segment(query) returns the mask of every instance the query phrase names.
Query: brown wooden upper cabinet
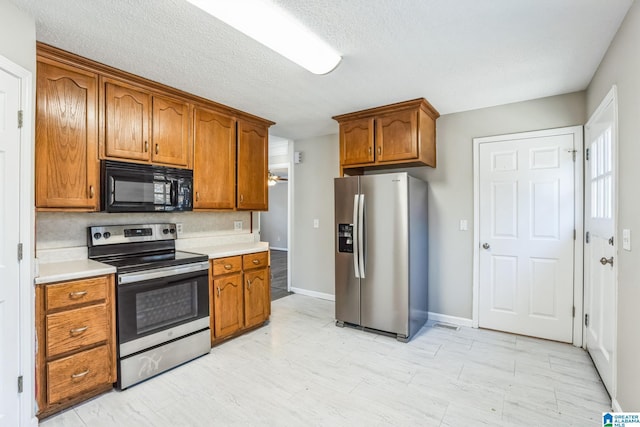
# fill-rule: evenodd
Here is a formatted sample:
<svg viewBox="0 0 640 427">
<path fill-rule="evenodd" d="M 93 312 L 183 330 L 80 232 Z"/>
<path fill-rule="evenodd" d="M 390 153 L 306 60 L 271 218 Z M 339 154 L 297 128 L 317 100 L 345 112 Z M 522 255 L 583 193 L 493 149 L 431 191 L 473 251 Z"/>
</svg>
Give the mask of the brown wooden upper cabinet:
<svg viewBox="0 0 640 427">
<path fill-rule="evenodd" d="M 238 120 L 237 129 L 237 210 L 268 210 L 268 189 L 267 185 L 268 171 L 268 126 L 243 120 Z"/>
<path fill-rule="evenodd" d="M 35 165 L 36 175 L 36 207 L 40 210 L 58 210 L 95 211 L 99 210 L 99 185 L 100 171 L 97 151 L 98 143 L 98 75 L 39 55 L 37 60 Z"/>
<path fill-rule="evenodd" d="M 154 94 L 130 84 L 109 78 L 103 78 L 105 102 L 105 110 L 104 158 L 119 160 L 131 160 L 184 168 L 190 167 L 189 127 L 190 119 L 188 102 Z"/>
<path fill-rule="evenodd" d="M 213 110 L 201 107 L 195 107 L 194 113 L 194 209 L 235 209 L 236 150 L 236 120 L 232 117 Z"/>
<path fill-rule="evenodd" d="M 424 98 L 399 103 L 332 117 L 340 124 L 340 162 L 342 174 L 360 174 L 369 169 L 409 166 L 436 166 L 436 153 L 435 124 L 439 114 Z"/>
</svg>

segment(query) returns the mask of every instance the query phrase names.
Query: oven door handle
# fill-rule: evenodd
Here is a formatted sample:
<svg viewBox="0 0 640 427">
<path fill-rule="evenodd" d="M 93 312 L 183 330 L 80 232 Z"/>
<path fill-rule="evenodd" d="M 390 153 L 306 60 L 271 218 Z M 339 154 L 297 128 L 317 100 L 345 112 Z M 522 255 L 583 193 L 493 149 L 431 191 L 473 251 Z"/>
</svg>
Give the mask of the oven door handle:
<svg viewBox="0 0 640 427">
<path fill-rule="evenodd" d="M 159 278 L 163 278 L 196 272 L 209 270 L 209 262 L 205 261 L 201 262 L 183 265 L 158 268 L 156 269 L 122 274 L 118 274 L 118 284 L 122 285 Z"/>
</svg>

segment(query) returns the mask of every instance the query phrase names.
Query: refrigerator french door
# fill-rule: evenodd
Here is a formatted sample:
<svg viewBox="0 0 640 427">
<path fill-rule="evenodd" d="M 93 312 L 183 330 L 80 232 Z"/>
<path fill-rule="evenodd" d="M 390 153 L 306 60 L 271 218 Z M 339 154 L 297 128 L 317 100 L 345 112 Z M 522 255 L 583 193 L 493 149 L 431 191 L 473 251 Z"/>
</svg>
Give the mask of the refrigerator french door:
<svg viewBox="0 0 640 427">
<path fill-rule="evenodd" d="M 336 254 L 335 265 L 336 325 L 341 326 L 348 324 L 395 335 L 400 341 L 407 341 L 423 326 L 427 319 L 427 187 L 425 183 L 404 173 L 394 173 L 340 178 L 335 178 L 335 210 Z"/>
</svg>

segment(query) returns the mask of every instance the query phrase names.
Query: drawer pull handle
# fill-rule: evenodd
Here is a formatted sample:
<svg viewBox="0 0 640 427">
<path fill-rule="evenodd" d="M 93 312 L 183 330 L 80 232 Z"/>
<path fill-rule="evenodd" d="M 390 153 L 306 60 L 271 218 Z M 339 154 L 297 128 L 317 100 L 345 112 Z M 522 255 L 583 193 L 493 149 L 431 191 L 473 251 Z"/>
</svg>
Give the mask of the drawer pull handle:
<svg viewBox="0 0 640 427">
<path fill-rule="evenodd" d="M 217 296 L 220 297 L 221 290 L 219 286 L 217 288 Z"/>
<path fill-rule="evenodd" d="M 257 265 L 261 262 L 257 259 L 253 259 L 255 260 L 252 260 L 253 264 Z"/>
<path fill-rule="evenodd" d="M 148 141 L 144 141 L 144 152 L 148 152 Z"/>
<path fill-rule="evenodd" d="M 69 298 L 72 299 L 78 299 L 84 296 L 89 292 L 85 291 L 76 291 L 74 292 L 70 292 L 69 294 Z"/>
<path fill-rule="evenodd" d="M 156 155 L 159 154 L 159 148 L 158 144 L 155 144 L 155 153 Z"/>
<path fill-rule="evenodd" d="M 230 270 L 232 269 L 232 265 L 230 264 L 225 264 L 224 267 L 226 270 Z"/>
<path fill-rule="evenodd" d="M 90 194 L 90 198 L 93 199 L 95 195 L 94 188 L 94 186 L 92 185 L 89 186 Z"/>
<path fill-rule="evenodd" d="M 72 378 L 74 379 L 83 377 L 87 375 L 90 371 L 89 369 L 88 369 L 83 372 L 78 373 L 76 374 L 72 374 L 71 377 Z"/>
<path fill-rule="evenodd" d="M 247 279 L 247 287 L 250 291 L 251 285 L 251 280 L 249 279 Z"/>
<path fill-rule="evenodd" d="M 84 332 L 89 328 L 88 326 L 84 326 L 84 327 L 75 328 L 70 330 L 71 337 L 72 336 L 76 336 Z"/>
</svg>

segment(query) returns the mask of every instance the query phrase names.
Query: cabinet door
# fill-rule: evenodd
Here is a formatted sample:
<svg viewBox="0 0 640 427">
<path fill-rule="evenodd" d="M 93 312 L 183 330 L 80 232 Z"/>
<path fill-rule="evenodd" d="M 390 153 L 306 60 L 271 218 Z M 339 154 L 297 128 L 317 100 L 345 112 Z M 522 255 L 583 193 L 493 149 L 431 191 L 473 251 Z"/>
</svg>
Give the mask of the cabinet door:
<svg viewBox="0 0 640 427">
<path fill-rule="evenodd" d="M 263 268 L 245 272 L 244 278 L 245 284 L 244 296 L 245 314 L 245 327 L 250 327 L 261 323 L 268 319 L 270 309 L 269 268 Z"/>
<path fill-rule="evenodd" d="M 411 111 L 403 111 L 387 114 L 376 118 L 376 161 L 379 162 L 403 160 L 409 160 L 418 158 L 417 119 L 417 112 L 413 110 Z"/>
<path fill-rule="evenodd" d="M 105 145 L 104 149 L 106 157 L 120 159 L 141 160 L 148 161 L 150 157 L 149 124 L 150 118 L 151 95 L 147 93 L 105 78 Z"/>
<path fill-rule="evenodd" d="M 152 152 L 152 161 L 155 163 L 160 163 L 174 166 L 187 167 L 189 163 L 189 105 L 185 102 L 163 97 L 153 96 L 153 109 L 152 120 L 153 126 L 152 141 L 153 145 Z"/>
<path fill-rule="evenodd" d="M 98 86 L 97 75 L 48 60 L 42 59 L 37 62 L 36 117 L 35 168 L 36 184 L 36 207 L 95 211 L 99 209 L 99 160 L 97 154 L 98 133 L 97 118 L 97 102 Z"/>
<path fill-rule="evenodd" d="M 237 126 L 238 130 L 237 157 L 237 208 L 245 210 L 268 210 L 268 189 L 267 185 L 268 167 L 268 130 L 266 126 L 251 123 L 239 120 Z"/>
<path fill-rule="evenodd" d="M 196 108 L 194 114 L 195 118 L 194 133 L 194 209 L 233 209 L 235 205 L 236 148 L 236 122 L 234 118 L 203 108 Z"/>
<path fill-rule="evenodd" d="M 367 118 L 345 122 L 340 124 L 340 137 L 341 165 L 350 165 L 374 163 L 374 127 L 372 118 Z"/>
<path fill-rule="evenodd" d="M 242 328 L 244 323 L 243 318 L 243 287 L 241 274 L 235 274 L 213 280 L 214 316 L 214 331 L 216 339 L 231 335 Z"/>
</svg>

